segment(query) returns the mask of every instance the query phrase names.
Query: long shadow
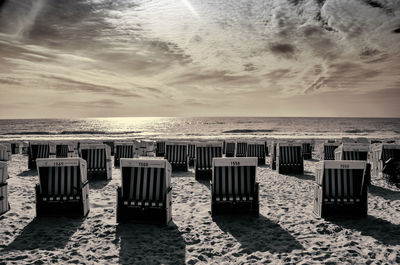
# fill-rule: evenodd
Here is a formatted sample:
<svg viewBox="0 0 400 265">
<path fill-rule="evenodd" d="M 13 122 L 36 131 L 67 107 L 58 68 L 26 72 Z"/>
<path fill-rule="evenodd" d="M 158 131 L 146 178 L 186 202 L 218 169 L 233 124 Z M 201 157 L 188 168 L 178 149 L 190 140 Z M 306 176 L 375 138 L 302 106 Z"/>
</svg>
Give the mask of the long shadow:
<svg viewBox="0 0 400 265">
<path fill-rule="evenodd" d="M 329 221 L 339 226 L 350 229 L 359 231 L 362 235 L 369 236 L 374 238 L 383 244 L 388 245 L 394 245 L 392 246 L 400 245 L 400 225 L 394 224 L 382 219 L 369 215 L 368 217 L 359 219 L 348 219 L 340 218 L 330 219 Z"/>
<path fill-rule="evenodd" d="M 108 185 L 108 183 L 112 180 L 92 180 L 89 184 L 89 188 L 91 189 L 98 190 L 96 189 L 101 189 Z"/>
<path fill-rule="evenodd" d="M 84 220 L 83 218 L 77 219 L 49 217 L 50 218 L 34 218 L 8 246 L 2 251 L 21 250 L 33 250 L 37 249 L 48 250 L 63 249 L 69 241 L 71 236 L 78 230 Z"/>
<path fill-rule="evenodd" d="M 173 171 L 171 175 L 171 177 L 194 177 L 194 175 L 193 171 L 189 170 L 190 171 Z"/>
<path fill-rule="evenodd" d="M 400 200 L 400 191 L 395 191 L 381 187 L 373 185 L 372 184 L 369 188 L 369 192 L 374 195 L 379 196 L 385 199 L 390 200 Z"/>
<path fill-rule="evenodd" d="M 201 178 L 197 179 L 196 181 L 205 186 L 210 190 L 210 180 L 208 179 L 199 179 Z"/>
<path fill-rule="evenodd" d="M 37 170 L 35 169 L 30 169 L 32 170 L 27 170 L 23 171 L 16 176 L 24 176 L 22 177 L 29 176 L 37 176 L 38 174 Z"/>
<path fill-rule="evenodd" d="M 285 175 L 298 178 L 298 179 L 307 180 L 315 180 L 315 176 L 307 173 L 303 174 L 283 174 Z M 311 173 L 310 171 L 309 173 Z"/>
<path fill-rule="evenodd" d="M 280 225 L 272 221 L 261 215 L 257 218 L 250 216 L 218 216 L 214 217 L 214 220 L 221 230 L 231 234 L 241 245 L 242 249 L 241 251 L 247 254 L 250 254 L 258 251 L 263 252 L 268 251 L 272 253 L 288 253 L 296 249 L 304 249 L 302 245 L 287 231 L 283 229 Z"/>
<path fill-rule="evenodd" d="M 181 233 L 172 221 L 168 227 L 160 227 L 152 225 L 134 224 L 119 224 L 116 229 L 116 243 L 119 243 L 120 248 L 119 259 L 120 264 L 172 264 L 185 264 L 185 243 Z"/>
</svg>

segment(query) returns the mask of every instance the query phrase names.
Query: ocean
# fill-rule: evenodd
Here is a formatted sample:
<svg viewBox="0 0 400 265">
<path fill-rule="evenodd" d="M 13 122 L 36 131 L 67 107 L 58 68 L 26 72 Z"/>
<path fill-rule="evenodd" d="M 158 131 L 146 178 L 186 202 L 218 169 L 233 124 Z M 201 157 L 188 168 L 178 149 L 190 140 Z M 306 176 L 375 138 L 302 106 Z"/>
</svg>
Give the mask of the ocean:
<svg viewBox="0 0 400 265">
<path fill-rule="evenodd" d="M 346 137 L 365 137 L 373 139 L 400 139 L 400 118 L 300 118 L 246 117 L 209 117 L 205 118 L 199 117 L 190 118 L 176 117 L 135 117 L 133 118 L 93 118 L 71 119 L 6 119 L 0 120 L 0 140 L 46 140 L 69 139 L 91 139 L 95 140 L 106 139 L 113 139 L 118 140 L 135 138 L 136 139 L 216 139 L 239 138 L 251 138 L 256 139 L 275 138 L 326 139 Z"/>
</svg>

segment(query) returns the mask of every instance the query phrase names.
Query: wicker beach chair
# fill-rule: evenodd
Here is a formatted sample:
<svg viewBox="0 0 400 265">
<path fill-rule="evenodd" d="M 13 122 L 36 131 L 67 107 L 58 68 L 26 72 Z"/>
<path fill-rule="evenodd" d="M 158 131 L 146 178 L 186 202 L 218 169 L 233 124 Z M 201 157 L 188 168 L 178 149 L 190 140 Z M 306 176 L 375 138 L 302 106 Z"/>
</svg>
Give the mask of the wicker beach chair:
<svg viewBox="0 0 400 265">
<path fill-rule="evenodd" d="M 48 215 L 61 215 L 86 216 L 89 211 L 89 188 L 87 178 L 87 174 L 86 161 L 80 158 L 51 158 L 49 159 L 37 159 L 37 164 L 39 179 L 39 184 L 37 184 L 35 189 L 36 193 L 36 213 L 37 217 Z"/>
<path fill-rule="evenodd" d="M 73 157 L 77 157 L 77 153 L 76 152 L 74 143 L 71 141 L 59 141 L 55 142 L 49 143 L 50 149 L 50 157 L 61 158 Z"/>
<path fill-rule="evenodd" d="M 0 162 L 0 215 L 1 215 L 7 212 L 10 208 L 10 207 L 8 200 L 8 185 L 7 181 L 8 177 L 8 167 L 7 162 L 1 161 Z"/>
<path fill-rule="evenodd" d="M 368 157 L 369 149 L 370 149 L 369 144 L 357 143 L 343 143 L 336 149 L 335 150 L 335 160 L 356 160 L 367 161 Z"/>
<path fill-rule="evenodd" d="M 322 217 L 348 215 L 365 216 L 367 215 L 368 203 L 367 199 L 368 193 L 368 172 L 370 168 L 369 164 L 364 161 L 322 161 L 317 169 L 316 182 L 314 189 L 314 208 L 313 213 L 318 217 Z"/>
<path fill-rule="evenodd" d="M 104 179 L 108 180 L 112 178 L 111 163 L 111 155 L 110 146 L 103 144 L 81 144 L 79 148 L 79 156 L 84 159 L 87 163 L 87 175 L 89 179 Z"/>
<path fill-rule="evenodd" d="M 196 146 L 196 150 L 195 173 L 195 178 L 209 178 L 209 180 L 212 176 L 212 162 L 213 158 L 223 157 L 222 156 L 222 144 L 218 142 L 209 142 L 207 143 L 198 143 Z"/>
<path fill-rule="evenodd" d="M 171 176 L 171 166 L 166 159 L 121 159 L 121 186 L 117 188 L 117 223 L 128 221 L 159 224 L 164 225 L 168 225 L 172 218 L 172 205 Z"/>
<path fill-rule="evenodd" d="M 28 160 L 28 169 L 32 170 L 37 168 L 36 161 L 36 159 L 41 158 L 49 158 L 50 156 L 50 143 L 48 142 L 31 142 L 29 143 Z"/>
<path fill-rule="evenodd" d="M 189 162 L 189 166 L 192 167 L 193 167 L 195 162 L 196 156 L 196 144 L 193 142 L 188 144 L 188 150 Z"/>
<path fill-rule="evenodd" d="M 165 145 L 166 152 L 165 153 L 165 157 L 171 165 L 172 169 L 172 171 L 188 171 L 189 167 L 188 154 L 188 145 L 187 143 L 179 142 L 167 142 Z"/>
<path fill-rule="evenodd" d="M 156 144 L 156 156 L 159 157 L 164 157 L 165 155 L 165 141 L 157 141 Z"/>
<path fill-rule="evenodd" d="M 310 142 L 303 142 L 302 145 L 302 151 L 303 159 L 306 160 L 312 159 L 312 146 Z"/>
<path fill-rule="evenodd" d="M 211 195 L 212 199 L 211 206 L 211 212 L 212 216 L 224 213 L 249 213 L 256 216 L 259 216 L 259 186 L 256 180 L 257 162 L 257 158 L 251 157 L 244 158 L 213 158 L 213 169 L 211 185 Z"/>
<path fill-rule="evenodd" d="M 0 144 L 0 161 L 9 161 L 11 157 L 7 149 L 7 146 L 3 144 Z"/>
<path fill-rule="evenodd" d="M 235 157 L 236 146 L 236 142 L 234 141 L 226 141 L 225 146 L 225 156 L 228 157 Z"/>
<path fill-rule="evenodd" d="M 103 144 L 105 144 L 109 146 L 110 148 L 110 152 L 111 156 L 114 156 L 115 154 L 115 148 L 114 144 L 115 145 L 114 141 L 103 141 Z"/>
<path fill-rule="evenodd" d="M 304 174 L 304 163 L 302 153 L 302 145 L 299 143 L 285 142 L 281 142 L 277 144 L 276 165 L 277 170 L 279 174 Z"/>
<path fill-rule="evenodd" d="M 266 161 L 265 144 L 264 142 L 248 142 L 247 145 L 247 152 L 246 156 L 249 157 L 256 157 L 258 162 L 258 165 L 264 165 L 266 164 L 265 159 Z"/>
<path fill-rule="evenodd" d="M 398 174 L 399 168 L 395 165 L 400 163 L 400 145 L 396 144 L 374 144 L 371 148 L 371 154 L 370 161 L 372 165 L 372 175 L 379 178 L 383 178 L 387 180 L 390 184 L 395 183 L 400 183 L 400 178 Z"/>
<path fill-rule="evenodd" d="M 236 147 L 236 151 L 235 156 L 238 157 L 246 157 L 247 153 L 247 142 L 245 141 L 239 140 L 238 142 L 237 140 Z"/>
<path fill-rule="evenodd" d="M 123 158 L 134 158 L 135 152 L 135 146 L 133 142 L 116 142 L 114 146 L 115 150 L 114 159 L 114 165 L 115 167 L 119 167 L 120 165 L 120 159 Z"/>
<path fill-rule="evenodd" d="M 340 143 L 335 141 L 328 141 L 323 144 L 321 152 L 321 159 L 324 160 L 335 160 L 335 149 L 339 147 Z"/>
</svg>

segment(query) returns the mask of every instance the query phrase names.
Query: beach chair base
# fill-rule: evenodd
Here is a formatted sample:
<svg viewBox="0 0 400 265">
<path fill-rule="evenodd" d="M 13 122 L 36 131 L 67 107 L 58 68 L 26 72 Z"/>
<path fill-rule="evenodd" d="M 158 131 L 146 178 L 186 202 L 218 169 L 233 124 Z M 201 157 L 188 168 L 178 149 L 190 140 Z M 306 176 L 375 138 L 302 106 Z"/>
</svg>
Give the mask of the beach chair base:
<svg viewBox="0 0 400 265">
<path fill-rule="evenodd" d="M 8 185 L 7 183 L 3 183 L 1 184 L 0 185 L 0 216 L 4 214 L 10 210 L 10 205 L 8 201 Z"/>
<path fill-rule="evenodd" d="M 189 165 L 187 163 L 181 164 L 175 164 L 171 163 L 171 165 L 172 171 L 176 171 L 174 172 L 178 171 L 187 172 L 189 169 Z"/>
<path fill-rule="evenodd" d="M 89 187 L 87 182 L 81 190 L 77 195 L 69 196 L 56 196 L 52 197 L 44 196 L 40 193 L 40 186 L 37 184 L 35 188 L 36 198 L 36 217 L 51 216 L 63 216 L 80 217 L 84 217 L 88 215 L 89 211 Z"/>
<path fill-rule="evenodd" d="M 295 165 L 277 165 L 277 169 L 279 174 L 303 174 L 304 172 L 304 167 L 302 164 L 301 166 Z"/>
<path fill-rule="evenodd" d="M 196 169 L 195 172 L 195 179 L 211 179 L 212 177 L 212 170 L 210 169 L 204 170 Z"/>
<path fill-rule="evenodd" d="M 212 217 L 219 215 L 239 215 L 248 214 L 259 218 L 259 185 L 260 184 L 256 183 L 254 199 L 250 201 L 235 201 L 237 200 L 229 201 L 217 201 L 214 194 L 212 192 L 211 208 L 211 213 Z M 212 183 L 210 189 L 212 191 Z"/>
<path fill-rule="evenodd" d="M 303 159 L 306 160 L 311 160 L 312 158 L 312 154 L 303 154 Z"/>
<path fill-rule="evenodd" d="M 160 207 L 152 206 L 138 206 L 124 205 L 121 192 L 121 187 L 117 187 L 117 208 L 116 219 L 117 223 L 127 223 L 129 222 L 134 223 L 157 224 L 155 225 L 167 226 L 172 219 L 172 203 L 171 188 L 167 192 L 167 197 L 170 198 L 163 202 L 164 206 Z"/>
<path fill-rule="evenodd" d="M 262 166 L 266 165 L 266 162 L 265 159 L 266 161 L 265 157 L 258 157 L 258 166 Z"/>
<path fill-rule="evenodd" d="M 103 170 L 89 171 L 88 169 L 87 176 L 89 180 L 109 180 L 111 179 L 111 175 L 109 175 L 107 170 Z"/>
</svg>

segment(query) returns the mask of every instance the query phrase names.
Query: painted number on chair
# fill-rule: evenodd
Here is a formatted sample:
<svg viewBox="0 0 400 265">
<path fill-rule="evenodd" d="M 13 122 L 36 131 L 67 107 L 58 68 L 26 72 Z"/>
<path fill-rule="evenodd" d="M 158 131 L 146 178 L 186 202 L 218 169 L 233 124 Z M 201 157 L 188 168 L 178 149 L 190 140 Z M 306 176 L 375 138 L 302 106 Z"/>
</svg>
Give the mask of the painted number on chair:
<svg viewBox="0 0 400 265">
<path fill-rule="evenodd" d="M 63 166 L 65 164 L 62 162 L 54 162 L 54 166 L 59 167 Z"/>
<path fill-rule="evenodd" d="M 232 161 L 231 164 L 231 166 L 240 166 L 240 162 L 238 161 Z"/>
<path fill-rule="evenodd" d="M 341 164 L 340 167 L 342 169 L 349 169 L 349 164 Z"/>
<path fill-rule="evenodd" d="M 139 162 L 139 166 L 142 167 L 148 167 L 148 163 L 143 162 Z"/>
</svg>

